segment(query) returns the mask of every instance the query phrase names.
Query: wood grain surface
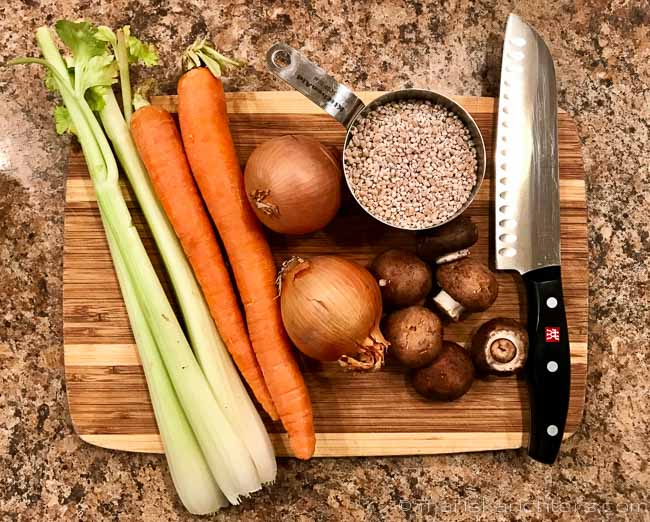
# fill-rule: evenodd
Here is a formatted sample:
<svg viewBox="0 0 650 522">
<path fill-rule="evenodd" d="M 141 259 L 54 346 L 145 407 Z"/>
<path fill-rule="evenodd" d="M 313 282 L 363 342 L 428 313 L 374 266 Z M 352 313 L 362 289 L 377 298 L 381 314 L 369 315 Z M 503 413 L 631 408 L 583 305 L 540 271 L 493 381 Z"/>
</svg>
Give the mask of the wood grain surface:
<svg viewBox="0 0 650 522">
<path fill-rule="evenodd" d="M 68 399 L 74 427 L 82 439 L 99 446 L 130 451 L 158 452 L 162 450 L 143 375 L 107 246 L 91 184 L 81 152 L 71 151 L 66 188 L 64 266 L 64 349 Z M 403 371 L 390 362 L 385 370 L 372 374 L 350 375 L 334 364 L 320 364 L 303 358 L 299 359 L 312 397 L 317 435 L 316 456 L 394 455 L 446 453 L 516 448 L 526 444 L 528 403 L 525 383 L 516 377 L 479 379 L 465 396 L 453 403 L 426 402 L 412 390 Z M 576 125 L 564 112 L 559 115 L 562 264 L 571 343 L 572 381 L 567 436 L 576 430 L 583 413 L 587 359 L 587 240 L 584 174 Z M 246 92 L 227 95 L 232 129 L 242 166 L 256 145 L 272 137 L 291 133 L 311 135 L 339 151 L 345 130 L 297 92 Z M 364 264 L 387 247 L 414 248 L 414 234 L 389 228 L 372 220 L 347 196 L 339 216 L 326 230 L 303 238 L 268 234 L 277 263 L 292 255 L 307 256 L 334 252 Z M 497 301 L 488 311 L 468 316 L 462 323 L 447 325 L 444 337 L 464 344 L 481 323 L 497 315 L 525 319 L 524 290 L 517 275 L 503 272 L 497 274 L 501 290 Z M 490 257 L 490 205 L 492 190 L 492 164 L 488 162 L 487 175 L 480 192 L 468 212 L 480 227 L 480 238 L 471 255 L 492 265 Z M 490 98 L 456 97 L 472 114 L 481 129 L 491 159 L 496 101 Z M 126 182 L 123 186 L 134 219 L 168 292 L 169 286 L 149 232 Z M 289 454 L 281 424 L 267 422 L 279 456 Z M 175 97 L 158 97 L 153 102 L 175 111 Z M 366 101 L 379 93 L 361 93 Z"/>
</svg>

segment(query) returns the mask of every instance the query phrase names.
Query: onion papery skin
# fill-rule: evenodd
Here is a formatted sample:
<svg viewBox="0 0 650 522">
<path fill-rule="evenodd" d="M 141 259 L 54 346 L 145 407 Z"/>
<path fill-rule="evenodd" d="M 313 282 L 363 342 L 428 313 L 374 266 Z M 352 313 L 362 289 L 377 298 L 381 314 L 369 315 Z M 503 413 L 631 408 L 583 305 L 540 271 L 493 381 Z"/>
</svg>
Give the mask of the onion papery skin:
<svg viewBox="0 0 650 522">
<path fill-rule="evenodd" d="M 383 355 L 388 345 L 379 328 L 382 309 L 381 292 L 375 279 L 369 271 L 358 264 L 338 256 L 315 256 L 307 259 L 294 258 L 285 264 L 281 277 L 281 309 L 283 322 L 291 340 L 303 354 L 320 361 L 338 361 L 350 369 L 373 370 L 383 366 Z"/>
<path fill-rule="evenodd" d="M 248 200 L 256 215 L 265 226 L 278 233 L 297 235 L 311 233 L 323 228 L 334 218 L 340 207 L 341 197 L 342 171 L 339 163 L 329 149 L 316 140 L 307 136 L 287 135 L 266 141 L 255 149 L 248 160 L 245 171 L 245 189 Z"/>
</svg>

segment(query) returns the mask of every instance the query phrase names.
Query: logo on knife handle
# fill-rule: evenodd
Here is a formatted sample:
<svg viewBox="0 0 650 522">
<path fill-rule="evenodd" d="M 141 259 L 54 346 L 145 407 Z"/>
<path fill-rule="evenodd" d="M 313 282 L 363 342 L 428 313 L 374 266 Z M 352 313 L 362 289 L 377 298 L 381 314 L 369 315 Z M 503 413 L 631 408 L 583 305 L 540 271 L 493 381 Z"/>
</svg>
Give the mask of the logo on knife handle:
<svg viewBox="0 0 650 522">
<path fill-rule="evenodd" d="M 560 343 L 560 333 L 561 331 L 559 327 L 545 327 L 545 342 L 550 343 Z"/>
</svg>

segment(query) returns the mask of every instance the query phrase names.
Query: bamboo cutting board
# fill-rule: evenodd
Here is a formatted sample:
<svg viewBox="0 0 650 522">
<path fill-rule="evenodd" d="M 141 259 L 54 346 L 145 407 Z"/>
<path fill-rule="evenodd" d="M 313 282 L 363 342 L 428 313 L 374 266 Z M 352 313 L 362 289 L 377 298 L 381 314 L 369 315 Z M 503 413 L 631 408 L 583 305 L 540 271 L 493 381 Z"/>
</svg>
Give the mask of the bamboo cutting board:
<svg viewBox="0 0 650 522">
<path fill-rule="evenodd" d="M 162 452 L 162 448 L 139 360 L 109 255 L 91 183 L 80 151 L 71 152 L 66 187 L 64 267 L 64 352 L 69 406 L 75 430 L 83 440 L 99 446 L 129 451 Z M 316 456 L 353 456 L 427 454 L 519 448 L 526 445 L 527 390 L 524 382 L 514 377 L 476 381 L 469 393 L 454 403 L 437 403 L 424 400 L 411 389 L 403 370 L 390 363 L 383 371 L 372 374 L 350 375 L 335 365 L 300 359 L 312 399 L 317 437 Z M 587 236 L 584 174 L 576 125 L 564 112 L 559 117 L 562 260 L 572 359 L 572 381 L 567 436 L 575 431 L 582 417 L 587 366 Z M 345 130 L 302 96 L 293 92 L 253 92 L 228 94 L 231 127 L 243 166 L 255 146 L 271 137 L 287 134 L 308 134 L 340 150 Z M 362 213 L 349 196 L 336 220 L 326 230 L 307 237 L 269 236 L 277 263 L 292 255 L 336 253 L 365 264 L 386 247 L 414 248 L 414 234 L 384 227 Z M 446 328 L 444 337 L 464 344 L 480 324 L 496 315 L 524 319 L 523 289 L 516 275 L 499 272 L 500 296 L 492 308 Z M 488 263 L 492 165 L 488 162 L 487 175 L 480 192 L 468 212 L 480 226 L 480 238 L 471 255 Z M 496 101 L 490 98 L 456 97 L 472 114 L 482 131 L 491 159 Z M 132 194 L 124 188 L 134 219 L 160 273 L 162 266 Z M 278 455 L 289 455 L 287 440 L 280 423 L 267 423 Z M 175 97 L 159 97 L 154 102 L 175 111 Z M 362 93 L 366 102 L 381 93 Z"/>
</svg>

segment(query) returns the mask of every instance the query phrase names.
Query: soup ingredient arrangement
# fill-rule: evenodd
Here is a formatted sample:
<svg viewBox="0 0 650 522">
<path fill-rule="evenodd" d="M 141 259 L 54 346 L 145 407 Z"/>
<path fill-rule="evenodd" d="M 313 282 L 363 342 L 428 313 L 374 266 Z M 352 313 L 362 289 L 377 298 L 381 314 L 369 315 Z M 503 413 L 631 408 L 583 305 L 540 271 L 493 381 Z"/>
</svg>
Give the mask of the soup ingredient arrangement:
<svg viewBox="0 0 650 522">
<path fill-rule="evenodd" d="M 230 129 L 220 74 L 241 64 L 218 53 L 204 39 L 196 42 L 184 53 L 185 72 L 178 84 L 179 129 L 170 113 L 130 94 L 129 63 L 152 65 L 156 59 L 154 49 L 131 35 L 128 26 L 117 31 L 83 22 L 58 21 L 55 31 L 72 56 L 62 58 L 49 28 L 38 29 L 37 38 L 43 58 L 13 60 L 13 64 L 35 63 L 46 67 L 46 84 L 61 95 L 63 104 L 54 111 L 59 132 L 72 132 L 79 140 L 89 168 L 113 262 L 135 338 L 171 474 L 179 496 L 189 511 L 204 514 L 235 503 L 275 480 L 276 464 L 269 435 L 239 375 L 270 419 L 282 421 L 294 456 L 307 460 L 313 455 L 316 441 L 310 395 L 291 344 L 314 361 L 338 361 L 341 372 L 380 372 L 388 351 L 390 364 L 403 366 L 415 391 L 428 401 L 458 400 L 472 387 L 476 375 L 509 375 L 524 368 L 529 341 L 524 326 L 507 317 L 487 321 L 464 347 L 445 338 L 445 324 L 488 309 L 498 297 L 497 277 L 468 251 L 478 238 L 477 228 L 467 216 L 448 221 L 467 205 L 479 182 L 477 151 L 469 130 L 453 111 L 425 100 L 403 100 L 378 107 L 355 121 L 344 157 L 347 183 L 361 205 L 380 220 L 403 229 L 435 228 L 418 233 L 417 253 L 399 248 L 380 252 L 367 268 L 338 255 L 295 256 L 276 267 L 262 224 L 277 233 L 293 235 L 318 232 L 332 222 L 342 203 L 342 173 L 336 154 L 310 136 L 290 135 L 266 141 L 252 153 L 243 174 Z M 178 310 L 173 307 L 144 248 L 118 183 L 118 161 L 125 173 L 147 221 L 176 295 Z M 394 204 L 385 212 L 374 205 L 383 199 Z M 112 90 L 119 83 L 122 107 Z"/>
</svg>

